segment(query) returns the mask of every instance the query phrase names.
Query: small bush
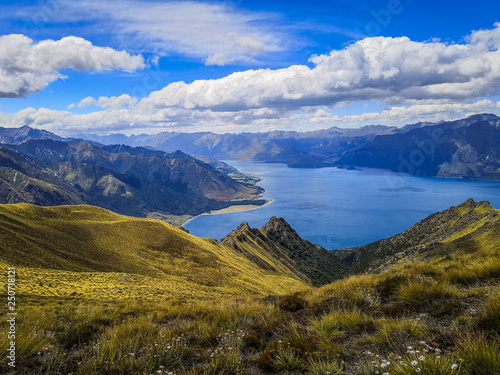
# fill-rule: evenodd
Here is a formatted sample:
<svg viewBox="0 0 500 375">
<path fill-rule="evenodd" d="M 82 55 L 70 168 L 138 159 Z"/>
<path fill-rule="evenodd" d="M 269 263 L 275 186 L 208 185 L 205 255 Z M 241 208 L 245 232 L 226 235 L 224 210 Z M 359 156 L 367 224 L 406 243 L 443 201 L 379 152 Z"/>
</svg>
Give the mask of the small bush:
<svg viewBox="0 0 500 375">
<path fill-rule="evenodd" d="M 425 278 L 421 278 L 419 279 L 414 279 L 399 288 L 397 292 L 397 298 L 411 308 L 417 310 L 420 308 L 430 306 L 434 301 L 455 298 L 459 296 L 459 292 L 448 284 Z"/>
<path fill-rule="evenodd" d="M 500 334 L 500 292 L 488 299 L 484 310 L 478 318 L 477 323 L 476 322 L 477 327 L 486 330 L 493 330 Z"/>
<path fill-rule="evenodd" d="M 395 275 L 392 275 L 382 280 L 375 286 L 375 290 L 379 295 L 384 300 L 389 298 L 393 296 L 400 287 L 408 281 L 408 277 L 404 275 L 396 273 Z"/>
<path fill-rule="evenodd" d="M 296 312 L 303 309 L 308 305 L 307 301 L 302 298 L 297 295 L 299 294 L 292 294 L 294 295 L 290 295 L 286 296 L 279 300 L 279 309 L 283 311 L 292 312 Z"/>
<path fill-rule="evenodd" d="M 445 302 L 436 301 L 436 303 L 433 303 L 429 311 L 429 315 L 433 317 L 437 318 L 445 316 L 455 316 L 461 312 L 462 308 L 461 304 L 455 301 Z"/>
<path fill-rule="evenodd" d="M 327 339 L 331 338 L 340 334 L 339 323 L 336 316 L 332 314 L 330 314 L 317 319 L 311 320 L 311 324 L 317 334 L 322 337 Z"/>
<path fill-rule="evenodd" d="M 302 369 L 305 365 L 304 361 L 293 349 L 289 348 L 280 348 L 275 354 L 272 360 L 275 369 L 282 371 L 286 373 L 297 371 Z"/>
<path fill-rule="evenodd" d="M 490 340 L 480 337 L 475 337 L 467 336 L 460 339 L 459 342 L 459 347 L 460 357 L 464 360 L 464 364 L 470 372 L 471 374 L 478 375 L 489 375 L 500 374 L 500 349 L 498 344 L 499 340 Z"/>
<path fill-rule="evenodd" d="M 398 347 L 410 341 L 421 337 L 422 327 L 417 321 L 405 318 L 389 320 L 381 320 L 378 322 L 379 330 L 369 341 L 382 344 L 387 344 L 394 347 Z"/>
<path fill-rule="evenodd" d="M 260 368 L 266 371 L 275 371 L 280 369 L 279 364 L 275 362 L 276 357 L 280 352 L 282 358 L 277 362 L 289 359 L 294 361 L 290 362 L 292 363 L 296 360 L 287 355 L 287 351 L 291 351 L 295 357 L 301 358 L 303 364 L 304 362 L 310 358 L 314 351 L 314 347 L 311 342 L 305 339 L 295 337 L 295 338 L 274 342 L 269 345 L 260 355 L 256 362 Z"/>
<path fill-rule="evenodd" d="M 343 371 L 341 366 L 335 361 L 319 360 L 321 361 L 311 361 L 309 364 L 309 370 L 308 374 L 315 375 L 328 375 L 326 374 L 335 375 L 342 375 Z"/>
</svg>

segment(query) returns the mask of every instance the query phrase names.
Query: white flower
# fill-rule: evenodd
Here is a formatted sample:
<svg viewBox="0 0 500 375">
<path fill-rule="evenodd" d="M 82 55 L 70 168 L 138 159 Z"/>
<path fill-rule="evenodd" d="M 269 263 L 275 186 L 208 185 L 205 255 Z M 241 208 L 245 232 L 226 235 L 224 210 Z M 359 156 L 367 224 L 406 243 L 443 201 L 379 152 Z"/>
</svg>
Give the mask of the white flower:
<svg viewBox="0 0 500 375">
<path fill-rule="evenodd" d="M 451 365 L 451 368 L 452 370 L 456 370 L 458 368 L 458 364 L 455 364 L 455 363 Z"/>
<path fill-rule="evenodd" d="M 417 366 L 418 365 L 418 361 L 414 360 L 413 362 L 412 360 L 410 364 L 413 366 Z"/>
<path fill-rule="evenodd" d="M 416 368 L 415 370 L 418 374 L 419 372 L 420 374 L 421 370 L 420 368 Z"/>
<path fill-rule="evenodd" d="M 424 356 L 420 356 L 417 358 L 421 361 L 424 361 L 425 359 L 425 357 Z"/>
</svg>

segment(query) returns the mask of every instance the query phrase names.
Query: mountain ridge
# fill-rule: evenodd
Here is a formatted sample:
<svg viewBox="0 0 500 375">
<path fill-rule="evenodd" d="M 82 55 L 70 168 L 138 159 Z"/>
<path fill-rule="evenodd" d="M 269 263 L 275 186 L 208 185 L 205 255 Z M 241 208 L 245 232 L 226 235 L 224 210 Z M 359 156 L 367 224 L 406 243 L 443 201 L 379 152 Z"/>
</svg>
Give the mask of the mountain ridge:
<svg viewBox="0 0 500 375">
<path fill-rule="evenodd" d="M 500 147 L 500 118 L 493 114 L 476 114 L 466 118 L 452 121 L 422 122 L 406 125 L 400 128 L 380 125 L 370 125 L 355 129 L 332 127 L 328 129 L 307 132 L 277 131 L 262 133 L 217 134 L 208 132 L 190 133 L 165 132 L 150 136 L 146 135 L 100 137 L 91 135 L 81 135 L 86 138 L 104 142 L 118 140 L 135 146 L 144 145 L 168 149 L 179 149 L 192 154 L 197 154 L 218 159 L 231 159 L 286 163 L 290 167 L 302 168 L 337 167 L 368 167 L 388 169 L 396 172 L 413 174 L 418 176 L 493 179 L 500 179 L 500 167 L 496 150 Z"/>
<path fill-rule="evenodd" d="M 357 274 L 369 272 L 380 272 L 396 264 L 402 264 L 433 256 L 445 256 L 451 252 L 467 251 L 468 245 L 470 250 L 478 246 L 488 249 L 500 249 L 500 240 L 495 234 L 500 223 L 500 211 L 492 207 L 490 203 L 486 201 L 476 202 L 471 198 L 461 204 L 431 215 L 402 232 L 392 237 L 380 240 L 364 245 L 351 248 L 334 250 L 334 254 L 343 265 L 349 270 L 347 274 Z M 491 239 L 474 245 L 468 240 L 475 235 Z"/>
<path fill-rule="evenodd" d="M 263 189 L 256 186 L 250 178 L 242 178 L 237 172 L 235 179 L 203 162 L 179 151 L 171 153 L 143 148 L 134 148 L 127 146 L 102 146 L 79 140 L 69 142 L 49 139 L 29 140 L 21 143 L 1 146 L 3 153 L 0 159 L 0 195 L 5 203 L 24 202 L 47 205 L 87 203 L 108 208 L 120 213 L 143 217 L 155 213 L 170 215 L 195 215 L 212 210 L 224 208 L 236 204 L 262 204 L 266 202 L 258 198 Z M 24 171 L 24 185 L 19 185 L 13 176 Z M 49 200 L 49 196 L 60 196 L 60 199 Z M 234 173 L 229 169 L 228 173 Z"/>
</svg>

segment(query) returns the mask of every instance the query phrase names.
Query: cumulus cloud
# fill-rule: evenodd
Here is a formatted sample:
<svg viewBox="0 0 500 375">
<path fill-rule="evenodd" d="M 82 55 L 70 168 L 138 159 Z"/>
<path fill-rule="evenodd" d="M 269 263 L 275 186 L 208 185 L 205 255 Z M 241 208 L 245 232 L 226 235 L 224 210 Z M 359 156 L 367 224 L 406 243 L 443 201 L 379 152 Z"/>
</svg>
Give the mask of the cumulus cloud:
<svg viewBox="0 0 500 375">
<path fill-rule="evenodd" d="M 50 83 L 64 76 L 59 72 L 64 69 L 71 69 L 83 71 L 99 71 L 118 69 L 126 71 L 134 71 L 145 67 L 143 56 L 133 56 L 124 51 L 118 51 L 111 48 L 95 46 L 85 39 L 73 36 L 65 37 L 58 41 L 50 40 L 44 40 L 35 44 L 30 38 L 20 34 L 0 36 L 0 97 L 22 97 L 28 94 L 42 90 Z"/>
<path fill-rule="evenodd" d="M 124 94 L 118 97 L 115 96 L 111 97 L 100 97 L 97 101 L 96 105 L 103 108 L 110 108 L 117 109 L 123 107 L 132 107 L 137 103 L 137 99 L 133 98 L 126 94 Z"/>
<path fill-rule="evenodd" d="M 94 105 L 103 108 L 107 108 L 116 109 L 124 107 L 132 107 L 137 103 L 137 99 L 134 98 L 127 94 L 122 94 L 124 95 L 118 96 L 106 97 L 102 96 L 97 100 L 90 96 L 85 98 L 81 100 L 77 106 L 80 108 L 86 107 Z"/>
<path fill-rule="evenodd" d="M 77 106 L 80 108 L 91 106 L 96 104 L 96 100 L 92 97 L 90 96 L 81 100 Z"/>
<path fill-rule="evenodd" d="M 326 55 L 313 56 L 310 60 L 315 66 L 296 65 L 280 70 L 263 69 L 238 72 L 217 80 L 199 80 L 192 83 L 176 82 L 150 95 L 138 105 L 146 108 L 177 107 L 190 109 L 237 110 L 264 107 L 288 107 L 292 108 L 325 105 L 330 106 L 343 102 L 377 100 L 392 104 L 402 104 L 412 100 L 445 100 L 454 101 L 475 99 L 500 94 L 500 24 L 496 24 L 494 29 L 473 32 L 464 44 L 446 44 L 438 41 L 415 42 L 406 37 L 377 37 L 361 40 L 341 50 L 336 50 Z M 215 56 L 214 59 L 223 59 L 225 56 Z"/>
<path fill-rule="evenodd" d="M 325 55 L 311 57 L 312 66 L 296 65 L 277 70 L 263 69 L 238 72 L 219 79 L 195 81 L 191 83 L 174 82 L 136 103 L 135 99 L 127 95 L 109 98 L 85 98 L 77 106 L 82 107 L 90 105 L 99 106 L 106 109 L 83 115 L 41 109 L 0 116 L 0 125 L 36 125 L 56 132 L 77 134 L 84 132 L 158 132 L 166 129 L 196 131 L 208 130 L 224 132 L 242 130 L 261 131 L 280 129 L 308 130 L 312 128 L 323 128 L 335 125 L 358 126 L 378 123 L 400 125 L 414 122 L 461 118 L 472 113 L 490 112 L 500 115 L 500 103 L 490 98 L 500 97 L 500 24 L 496 24 L 494 29 L 474 31 L 462 44 L 447 44 L 439 41 L 415 42 L 405 37 L 397 38 L 378 37 L 365 39 Z M 361 115 L 339 116 L 335 114 L 335 107 L 357 101 L 380 103 L 389 107 L 380 111 Z"/>
</svg>

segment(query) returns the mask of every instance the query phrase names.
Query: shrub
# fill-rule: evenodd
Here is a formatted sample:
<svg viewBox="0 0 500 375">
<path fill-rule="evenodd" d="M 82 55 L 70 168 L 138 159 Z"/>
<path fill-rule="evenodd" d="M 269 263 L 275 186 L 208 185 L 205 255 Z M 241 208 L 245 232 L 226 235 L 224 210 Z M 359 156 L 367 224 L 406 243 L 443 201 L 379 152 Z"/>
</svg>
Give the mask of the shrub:
<svg viewBox="0 0 500 375">
<path fill-rule="evenodd" d="M 318 335 L 324 338 L 328 339 L 332 337 L 336 336 L 340 334 L 339 323 L 336 316 L 334 314 L 330 314 L 317 319 L 311 321 L 312 326 Z"/>
<path fill-rule="evenodd" d="M 283 311 L 292 312 L 296 312 L 303 309 L 308 305 L 307 301 L 302 298 L 297 295 L 299 294 L 292 294 L 294 295 L 290 295 L 286 296 L 279 300 L 279 309 Z"/>
<path fill-rule="evenodd" d="M 375 287 L 375 291 L 379 294 L 382 299 L 387 299 L 393 296 L 396 292 L 403 284 L 407 282 L 408 278 L 407 276 L 397 273 L 387 277 L 379 282 Z"/>
<path fill-rule="evenodd" d="M 266 371 L 275 371 L 284 368 L 280 367 L 280 363 L 285 363 L 289 359 L 291 364 L 297 362 L 296 358 L 300 359 L 302 364 L 311 357 L 315 347 L 308 341 L 306 339 L 294 337 L 290 339 L 276 341 L 270 344 L 260 355 L 256 362 L 260 368 Z M 277 363 L 275 360 L 279 353 L 280 357 Z M 293 354 L 293 357 L 288 353 L 290 350 Z"/>
<path fill-rule="evenodd" d="M 328 374 L 333 375 L 342 375 L 343 371 L 341 366 L 337 363 L 338 362 L 325 360 L 315 361 L 314 360 L 309 362 L 309 370 L 308 374 L 315 375 L 324 375 Z"/>
<path fill-rule="evenodd" d="M 476 324 L 478 328 L 495 331 L 500 334 L 500 292 L 499 292 L 489 298 L 486 304 L 483 312 L 479 316 Z"/>
<path fill-rule="evenodd" d="M 291 348 L 280 348 L 275 354 L 272 359 L 272 361 L 274 368 L 280 371 L 284 371 L 286 373 L 292 372 L 300 370 L 304 367 L 305 363 L 303 359 Z"/>
<path fill-rule="evenodd" d="M 488 340 L 482 337 L 472 337 L 468 335 L 459 339 L 459 349 L 460 357 L 464 359 L 464 364 L 470 372 L 471 374 L 478 375 L 491 375 L 500 373 L 500 349 L 498 345 L 499 340 Z"/>
<path fill-rule="evenodd" d="M 411 308 L 418 310 L 420 308 L 430 306 L 434 301 L 455 298 L 460 295 L 457 289 L 453 288 L 448 284 L 425 278 L 412 279 L 406 284 L 400 287 L 397 292 L 397 298 Z"/>
<path fill-rule="evenodd" d="M 379 331 L 367 341 L 372 341 L 381 344 L 387 344 L 393 347 L 398 347 L 410 341 L 421 337 L 422 327 L 417 321 L 405 318 L 401 318 L 402 319 L 384 320 L 378 321 Z"/>
</svg>

